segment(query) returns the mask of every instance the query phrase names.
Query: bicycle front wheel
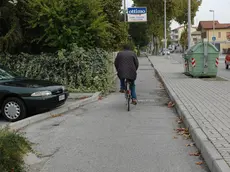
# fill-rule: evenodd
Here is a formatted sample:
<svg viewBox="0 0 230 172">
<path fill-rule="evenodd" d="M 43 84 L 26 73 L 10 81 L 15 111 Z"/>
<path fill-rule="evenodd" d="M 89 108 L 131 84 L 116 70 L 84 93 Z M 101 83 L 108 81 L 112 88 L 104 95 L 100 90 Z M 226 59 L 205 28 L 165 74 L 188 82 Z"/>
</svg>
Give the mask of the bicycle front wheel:
<svg viewBox="0 0 230 172">
<path fill-rule="evenodd" d="M 129 95 L 127 98 L 127 110 L 130 111 L 130 100 L 131 100 Z"/>
</svg>

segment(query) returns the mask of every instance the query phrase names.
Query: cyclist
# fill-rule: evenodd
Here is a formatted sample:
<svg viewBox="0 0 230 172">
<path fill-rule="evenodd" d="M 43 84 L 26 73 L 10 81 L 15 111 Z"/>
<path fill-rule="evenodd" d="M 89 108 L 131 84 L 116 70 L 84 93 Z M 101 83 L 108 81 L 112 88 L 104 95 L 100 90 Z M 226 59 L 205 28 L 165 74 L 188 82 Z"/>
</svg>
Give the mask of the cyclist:
<svg viewBox="0 0 230 172">
<path fill-rule="evenodd" d="M 132 100 L 132 104 L 137 104 L 137 98 L 135 88 L 135 82 L 137 75 L 137 70 L 139 66 L 139 62 L 137 56 L 134 51 L 132 51 L 129 45 L 125 44 L 123 47 L 124 50 L 119 52 L 116 57 L 114 62 L 116 70 L 117 70 L 117 74 L 120 80 L 120 92 L 123 93 L 124 93 L 125 89 L 125 79 L 127 79 L 131 81 L 131 85 L 130 85 Z"/>
</svg>

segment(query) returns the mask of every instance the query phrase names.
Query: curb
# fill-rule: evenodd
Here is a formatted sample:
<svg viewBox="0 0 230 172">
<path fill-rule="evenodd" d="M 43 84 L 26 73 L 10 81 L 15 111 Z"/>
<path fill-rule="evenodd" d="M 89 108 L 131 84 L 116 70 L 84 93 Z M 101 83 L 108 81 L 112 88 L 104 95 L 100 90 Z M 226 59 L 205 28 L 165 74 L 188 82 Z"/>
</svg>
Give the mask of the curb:
<svg viewBox="0 0 230 172">
<path fill-rule="evenodd" d="M 97 92 L 92 95 L 92 96 L 85 99 L 80 100 L 69 105 L 65 107 L 62 107 L 58 109 L 54 110 L 53 111 L 44 113 L 27 118 L 16 122 L 4 125 L 0 127 L 1 128 L 7 127 L 11 130 L 19 130 L 24 128 L 32 124 L 40 122 L 49 118 L 52 118 L 53 116 L 57 116 L 59 115 L 67 112 L 78 108 L 82 106 L 86 105 L 90 103 L 92 103 L 98 100 L 98 99 L 101 94 L 101 92 Z"/>
<path fill-rule="evenodd" d="M 186 109 L 185 107 L 174 92 L 173 89 L 168 86 L 168 82 L 164 79 L 163 75 L 155 68 L 153 64 L 149 58 L 147 54 L 146 55 L 146 56 L 153 67 L 157 76 L 158 76 L 160 80 L 163 84 L 171 100 L 175 102 L 175 106 L 177 113 L 181 116 L 183 121 L 185 125 L 188 129 L 191 135 L 194 142 L 195 142 L 196 146 L 200 151 L 203 157 L 211 172 L 230 172 L 230 168 L 229 166 L 214 146 L 209 140 L 205 133 L 202 130 L 199 126 L 196 121 Z"/>
</svg>

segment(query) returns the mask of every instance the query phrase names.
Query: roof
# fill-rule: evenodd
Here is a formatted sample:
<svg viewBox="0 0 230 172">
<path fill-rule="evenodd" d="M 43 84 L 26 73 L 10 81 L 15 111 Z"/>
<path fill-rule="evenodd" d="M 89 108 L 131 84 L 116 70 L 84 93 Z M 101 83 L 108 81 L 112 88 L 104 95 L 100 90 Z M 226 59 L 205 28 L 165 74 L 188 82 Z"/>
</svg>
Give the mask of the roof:
<svg viewBox="0 0 230 172">
<path fill-rule="evenodd" d="M 209 30 L 207 29 L 213 29 L 213 21 L 200 21 L 198 27 L 198 29 L 196 30 L 200 31 L 201 29 L 201 28 Z M 214 21 L 215 23 L 215 28 L 218 29 L 226 29 L 230 28 L 230 23 L 218 23 L 220 22 L 216 20 Z"/>
<path fill-rule="evenodd" d="M 201 35 L 201 31 L 195 31 L 190 34 L 194 35 Z"/>
</svg>

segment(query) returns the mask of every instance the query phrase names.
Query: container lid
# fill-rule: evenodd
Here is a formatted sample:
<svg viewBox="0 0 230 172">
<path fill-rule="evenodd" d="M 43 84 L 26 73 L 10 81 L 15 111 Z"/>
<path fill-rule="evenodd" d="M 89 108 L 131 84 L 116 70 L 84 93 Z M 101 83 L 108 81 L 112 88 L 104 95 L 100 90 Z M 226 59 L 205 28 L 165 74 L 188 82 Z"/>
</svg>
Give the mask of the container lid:
<svg viewBox="0 0 230 172">
<path fill-rule="evenodd" d="M 209 42 L 200 42 L 191 47 L 188 51 L 188 53 L 200 53 L 198 54 L 202 53 L 203 55 L 204 51 L 204 45 L 207 44 L 208 53 L 219 53 L 218 49 L 211 43 Z"/>
</svg>

